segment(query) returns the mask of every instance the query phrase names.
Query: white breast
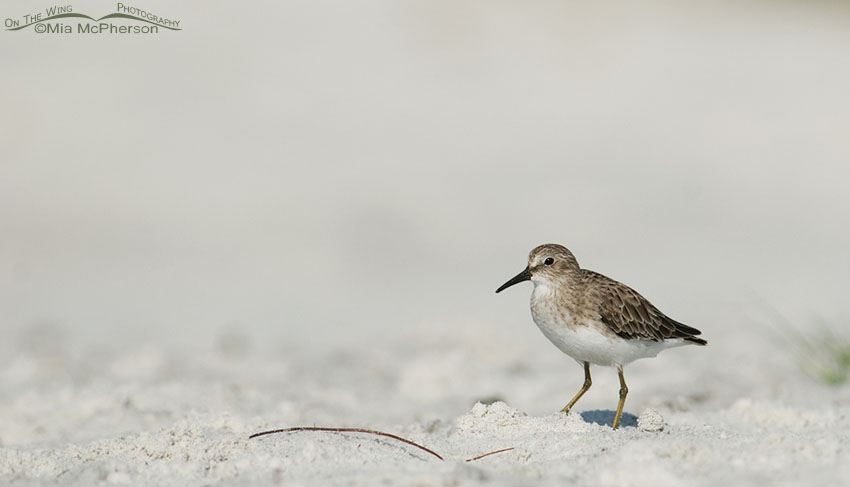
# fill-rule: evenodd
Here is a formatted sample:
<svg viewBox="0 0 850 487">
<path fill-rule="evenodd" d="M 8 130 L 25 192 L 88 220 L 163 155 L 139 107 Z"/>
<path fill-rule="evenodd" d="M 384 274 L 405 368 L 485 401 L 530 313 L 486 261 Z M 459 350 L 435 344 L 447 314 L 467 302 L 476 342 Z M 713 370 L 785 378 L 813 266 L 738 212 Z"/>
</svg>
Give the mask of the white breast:
<svg viewBox="0 0 850 487">
<path fill-rule="evenodd" d="M 663 349 L 683 344 L 681 340 L 660 342 L 649 340 L 628 340 L 601 331 L 605 325 L 597 321 L 596 317 L 576 317 L 567 309 L 562 306 L 557 306 L 558 301 L 552 293 L 550 288 L 544 284 L 536 284 L 531 299 L 531 308 L 534 321 L 543 334 L 560 350 L 577 361 L 606 366 L 625 365 L 640 358 L 654 357 Z"/>
</svg>

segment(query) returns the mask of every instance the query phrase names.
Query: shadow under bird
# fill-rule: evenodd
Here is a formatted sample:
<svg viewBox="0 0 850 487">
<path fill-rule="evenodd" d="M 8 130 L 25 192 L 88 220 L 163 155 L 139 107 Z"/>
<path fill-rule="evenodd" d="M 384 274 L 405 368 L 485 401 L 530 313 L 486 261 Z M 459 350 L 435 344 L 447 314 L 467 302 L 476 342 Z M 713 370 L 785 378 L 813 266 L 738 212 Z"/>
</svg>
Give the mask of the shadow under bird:
<svg viewBox="0 0 850 487">
<path fill-rule="evenodd" d="M 497 289 L 496 294 L 518 283 L 530 280 L 534 286 L 530 304 L 533 320 L 545 336 L 559 349 L 583 365 L 585 374 L 584 385 L 561 411 L 567 413 L 591 386 L 590 365 L 613 366 L 617 368 L 620 384 L 618 405 L 612 427 L 618 429 L 628 389 L 623 374 L 623 367 L 637 359 L 654 357 L 664 349 L 688 344 L 707 345 L 706 340 L 698 337 L 700 330 L 678 322 L 668 317 L 632 288 L 598 273 L 581 268 L 573 254 L 566 248 L 557 244 L 544 244 L 533 249 L 528 256 L 528 265 L 524 270 Z"/>
</svg>

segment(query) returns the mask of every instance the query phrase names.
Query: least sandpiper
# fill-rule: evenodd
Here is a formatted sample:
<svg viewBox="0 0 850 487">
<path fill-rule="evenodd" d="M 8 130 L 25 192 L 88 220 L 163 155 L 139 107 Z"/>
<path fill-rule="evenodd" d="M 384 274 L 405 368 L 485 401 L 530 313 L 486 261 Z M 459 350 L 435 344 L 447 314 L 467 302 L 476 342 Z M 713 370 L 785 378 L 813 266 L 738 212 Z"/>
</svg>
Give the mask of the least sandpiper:
<svg viewBox="0 0 850 487">
<path fill-rule="evenodd" d="M 545 336 L 559 349 L 583 365 L 586 378 L 582 388 L 561 411 L 567 413 L 591 386 L 590 365 L 615 366 L 618 372 L 620 384 L 619 401 L 612 427 L 618 429 L 628 389 L 624 379 L 623 366 L 641 358 L 654 357 L 663 349 L 689 344 L 706 345 L 706 340 L 696 337 L 702 332 L 668 317 L 633 289 L 601 274 L 581 268 L 573 254 L 565 247 L 555 244 L 544 244 L 533 249 L 529 254 L 527 268 L 497 289 L 496 293 L 523 281 L 531 280 L 534 285 L 530 303 L 533 320 Z"/>
</svg>

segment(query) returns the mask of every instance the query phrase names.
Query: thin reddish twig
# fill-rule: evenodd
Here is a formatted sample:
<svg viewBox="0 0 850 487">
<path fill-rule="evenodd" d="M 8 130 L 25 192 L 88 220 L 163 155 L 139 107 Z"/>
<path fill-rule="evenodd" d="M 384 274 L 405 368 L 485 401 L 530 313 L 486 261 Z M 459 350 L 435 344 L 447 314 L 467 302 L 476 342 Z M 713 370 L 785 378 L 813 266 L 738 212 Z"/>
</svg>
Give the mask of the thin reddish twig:
<svg viewBox="0 0 850 487">
<path fill-rule="evenodd" d="M 499 450 L 494 451 L 480 455 L 476 457 L 467 459 L 466 462 L 469 462 L 478 460 L 488 456 L 508 451 L 514 450 L 516 448 L 512 447 L 511 448 L 507 448 Z"/>
<path fill-rule="evenodd" d="M 444 460 L 442 456 L 431 450 L 421 445 L 396 435 L 379 431 L 359 428 L 341 428 L 319 427 L 293 427 L 289 428 L 266 431 L 250 435 L 249 439 L 272 434 L 302 431 L 318 431 L 350 433 L 364 433 L 387 437 L 397 440 L 420 449 L 436 457 L 441 460 Z"/>
</svg>

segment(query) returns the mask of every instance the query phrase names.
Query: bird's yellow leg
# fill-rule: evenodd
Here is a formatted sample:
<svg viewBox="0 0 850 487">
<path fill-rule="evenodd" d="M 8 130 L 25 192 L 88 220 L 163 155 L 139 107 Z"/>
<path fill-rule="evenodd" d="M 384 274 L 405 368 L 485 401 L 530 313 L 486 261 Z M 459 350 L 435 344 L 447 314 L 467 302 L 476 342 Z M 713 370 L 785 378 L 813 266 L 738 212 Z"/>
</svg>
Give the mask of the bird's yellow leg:
<svg viewBox="0 0 850 487">
<path fill-rule="evenodd" d="M 621 366 L 618 366 L 618 372 L 620 384 L 619 397 L 619 401 L 612 427 L 614 429 L 618 429 L 626 397 L 628 393 L 628 389 L 624 379 L 623 370 Z"/>
<path fill-rule="evenodd" d="M 585 379 L 584 383 L 582 387 L 569 403 L 560 411 L 568 414 L 572 407 L 592 385 L 591 377 L 590 373 L 589 362 L 584 362 Z"/>
</svg>

